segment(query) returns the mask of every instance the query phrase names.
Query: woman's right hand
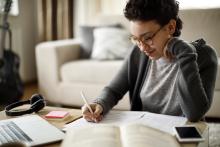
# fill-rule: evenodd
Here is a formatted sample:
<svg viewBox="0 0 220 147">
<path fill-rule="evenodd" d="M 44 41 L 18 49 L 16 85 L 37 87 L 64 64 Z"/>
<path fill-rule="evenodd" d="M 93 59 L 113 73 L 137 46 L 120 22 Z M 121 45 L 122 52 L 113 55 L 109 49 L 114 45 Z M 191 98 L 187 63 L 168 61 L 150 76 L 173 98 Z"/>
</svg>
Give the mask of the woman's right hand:
<svg viewBox="0 0 220 147">
<path fill-rule="evenodd" d="M 96 123 L 102 120 L 103 117 L 102 112 L 103 114 L 103 109 L 101 105 L 96 103 L 91 103 L 93 104 L 89 104 L 92 109 L 93 113 L 91 113 L 86 105 L 83 105 L 81 109 L 82 109 L 83 118 L 90 122 L 96 122 Z"/>
</svg>

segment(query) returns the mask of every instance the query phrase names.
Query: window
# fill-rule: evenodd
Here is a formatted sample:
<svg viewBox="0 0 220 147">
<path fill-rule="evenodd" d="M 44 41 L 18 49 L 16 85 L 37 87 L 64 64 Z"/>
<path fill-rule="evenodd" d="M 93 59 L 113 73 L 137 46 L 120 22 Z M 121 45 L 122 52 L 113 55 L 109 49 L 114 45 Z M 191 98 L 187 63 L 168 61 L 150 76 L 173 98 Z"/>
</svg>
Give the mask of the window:
<svg viewBox="0 0 220 147">
<path fill-rule="evenodd" d="M 12 0 L 12 4 L 11 9 L 9 14 L 15 16 L 17 16 L 19 13 L 18 4 L 18 0 Z M 4 8 L 6 0 L 0 0 L 0 12 L 1 14 L 4 10 Z"/>
</svg>

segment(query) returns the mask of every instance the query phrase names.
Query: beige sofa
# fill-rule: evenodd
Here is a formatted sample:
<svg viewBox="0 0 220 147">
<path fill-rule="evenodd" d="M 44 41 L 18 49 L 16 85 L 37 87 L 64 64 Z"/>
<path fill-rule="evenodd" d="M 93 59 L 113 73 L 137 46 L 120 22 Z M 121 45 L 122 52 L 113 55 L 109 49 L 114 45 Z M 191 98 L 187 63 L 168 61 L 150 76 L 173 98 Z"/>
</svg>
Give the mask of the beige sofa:
<svg viewBox="0 0 220 147">
<path fill-rule="evenodd" d="M 100 61 L 88 59 L 80 59 L 81 43 L 79 39 L 72 39 L 68 40 L 63 40 L 40 43 L 36 47 L 36 52 L 37 70 L 40 93 L 42 93 L 48 101 L 57 104 L 79 107 L 83 105 L 83 102 L 80 96 L 80 91 L 83 90 L 90 101 L 95 98 L 106 84 L 110 81 L 122 64 L 123 60 L 104 61 Z M 210 44 L 220 52 L 220 28 L 219 30 L 220 22 L 220 9 L 210 9 L 208 10 L 182 10 L 180 16 L 184 22 L 184 28 L 182 32 L 182 38 L 188 40 L 188 41 L 195 40 L 202 37 Z M 220 74 L 218 73 L 213 103 L 211 108 L 207 115 L 207 116 L 220 117 L 220 113 L 219 109 L 220 103 Z M 121 16 L 109 16 L 107 17 L 100 17 L 98 23 L 102 22 L 109 23 L 121 22 L 127 29 L 129 23 Z M 129 109 L 128 93 L 125 97 L 115 108 L 120 109 Z"/>
</svg>

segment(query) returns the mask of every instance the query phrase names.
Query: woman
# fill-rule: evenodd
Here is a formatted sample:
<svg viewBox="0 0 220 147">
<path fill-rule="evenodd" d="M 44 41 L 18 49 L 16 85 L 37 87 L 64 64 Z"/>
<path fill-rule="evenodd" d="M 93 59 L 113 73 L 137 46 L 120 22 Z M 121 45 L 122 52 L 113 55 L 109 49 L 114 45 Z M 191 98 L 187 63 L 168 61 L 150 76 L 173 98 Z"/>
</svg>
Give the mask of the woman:
<svg viewBox="0 0 220 147">
<path fill-rule="evenodd" d="M 125 17 L 130 21 L 131 40 L 135 45 L 132 51 L 126 59 L 121 69 L 111 82 L 111 83 L 104 88 L 101 94 L 90 106 L 92 107 L 93 113 L 89 112 L 86 106 L 82 106 L 83 117 L 87 120 L 97 122 L 101 120 L 103 116 L 114 106 L 115 106 L 127 91 L 129 91 L 130 101 L 132 111 L 146 111 L 163 114 L 188 117 L 189 121 L 197 121 L 201 119 L 211 106 L 217 70 L 217 57 L 215 51 L 208 47 L 201 49 L 197 49 L 191 44 L 179 39 L 182 27 L 182 22 L 178 15 L 179 9 L 178 1 L 172 0 L 129 0 L 126 5 L 124 12 Z M 197 45 L 202 46 L 201 40 Z"/>
</svg>

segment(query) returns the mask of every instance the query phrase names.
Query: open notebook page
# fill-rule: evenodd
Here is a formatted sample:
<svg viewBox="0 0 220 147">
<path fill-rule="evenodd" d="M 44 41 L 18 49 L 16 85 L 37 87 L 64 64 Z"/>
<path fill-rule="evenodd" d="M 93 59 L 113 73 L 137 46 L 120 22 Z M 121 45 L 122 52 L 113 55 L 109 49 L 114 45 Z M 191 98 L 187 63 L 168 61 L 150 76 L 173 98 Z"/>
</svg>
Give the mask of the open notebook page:
<svg viewBox="0 0 220 147">
<path fill-rule="evenodd" d="M 120 127 L 121 131 L 121 141 L 123 145 L 123 147 L 164 147 L 162 146 L 171 147 L 180 147 L 180 146 L 175 137 L 171 135 L 157 129 L 152 128 L 145 125 L 139 124 L 131 124 L 123 126 Z"/>
<path fill-rule="evenodd" d="M 144 147 L 160 147 L 164 146 L 173 147 L 179 147 L 179 143 L 177 141 L 174 136 L 171 135 L 156 129 L 140 124 L 128 124 L 126 125 L 117 126 L 109 125 L 103 125 L 89 126 L 76 128 L 72 128 L 72 129 L 67 131 L 67 134 L 61 145 L 61 147 L 67 147 L 71 146 L 78 147 L 89 147 L 93 146 L 98 147 Z"/>
<path fill-rule="evenodd" d="M 110 126 L 108 125 L 104 126 L 100 125 L 98 126 L 90 126 L 75 128 L 77 127 L 70 129 L 72 130 L 68 130 L 66 136 L 61 145 L 61 147 L 71 147 L 69 146 L 76 147 L 119 147 L 123 146 L 121 144 L 120 130 L 119 128 L 115 126 Z"/>
</svg>

